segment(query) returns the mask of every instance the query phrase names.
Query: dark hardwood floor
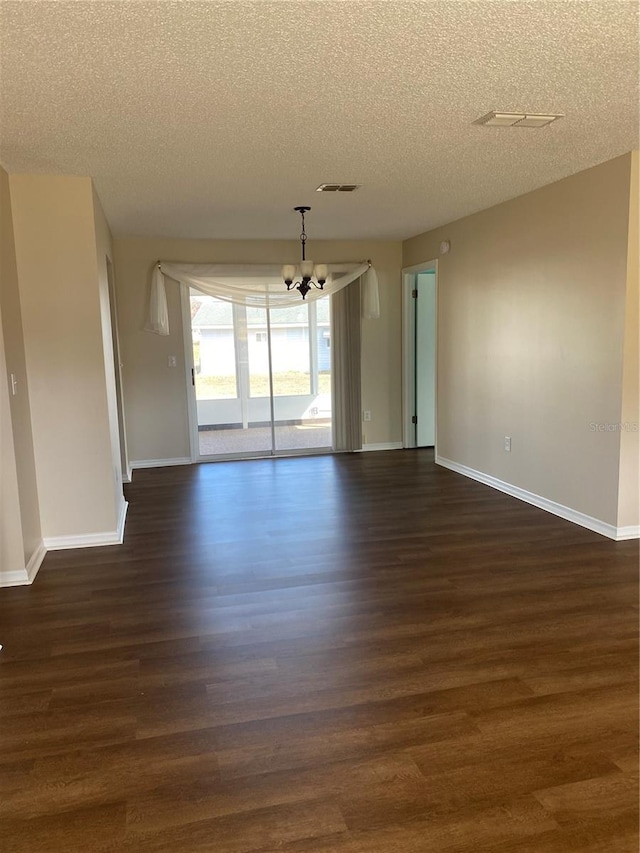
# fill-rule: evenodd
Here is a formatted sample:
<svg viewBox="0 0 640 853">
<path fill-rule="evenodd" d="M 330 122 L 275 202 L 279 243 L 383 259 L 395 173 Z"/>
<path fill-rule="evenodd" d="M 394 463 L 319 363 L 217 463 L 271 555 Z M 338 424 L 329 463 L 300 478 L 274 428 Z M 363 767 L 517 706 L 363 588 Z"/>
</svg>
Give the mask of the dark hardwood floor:
<svg viewBox="0 0 640 853">
<path fill-rule="evenodd" d="M 434 465 L 431 451 L 391 452 L 228 463 L 139 471 L 126 491 L 130 504 L 124 545 L 48 554 L 33 587 L 0 590 L 0 848 L 8 853 L 119 853 L 250 853 L 438 853 L 442 851 L 637 853 L 638 542 L 613 542 Z"/>
</svg>

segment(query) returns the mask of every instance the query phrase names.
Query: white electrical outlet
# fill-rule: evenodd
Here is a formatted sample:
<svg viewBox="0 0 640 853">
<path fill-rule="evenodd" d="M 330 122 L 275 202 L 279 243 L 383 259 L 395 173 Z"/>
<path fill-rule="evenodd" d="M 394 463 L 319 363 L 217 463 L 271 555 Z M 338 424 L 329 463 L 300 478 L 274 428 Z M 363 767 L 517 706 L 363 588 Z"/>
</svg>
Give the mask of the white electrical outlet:
<svg viewBox="0 0 640 853">
<path fill-rule="evenodd" d="M 176 357 L 175 355 L 172 355 L 168 356 L 168 367 L 173 368 L 177 367 L 177 362 Z"/>
<path fill-rule="evenodd" d="M 371 412 L 367 410 L 366 409 L 363 413 L 363 419 L 366 423 L 367 422 L 371 421 Z"/>
<path fill-rule="evenodd" d="M 504 439 L 504 448 L 505 452 L 511 452 L 511 437 L 509 436 L 505 436 Z"/>
</svg>

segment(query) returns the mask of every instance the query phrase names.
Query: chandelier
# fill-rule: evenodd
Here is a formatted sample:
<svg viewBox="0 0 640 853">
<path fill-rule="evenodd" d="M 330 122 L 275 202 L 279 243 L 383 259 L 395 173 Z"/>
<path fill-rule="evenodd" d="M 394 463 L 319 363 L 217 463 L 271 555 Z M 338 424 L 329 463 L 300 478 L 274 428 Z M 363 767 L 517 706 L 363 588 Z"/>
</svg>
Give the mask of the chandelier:
<svg viewBox="0 0 640 853">
<path fill-rule="evenodd" d="M 283 265 L 282 274 L 287 290 L 296 289 L 301 293 L 303 300 L 308 292 L 314 287 L 322 291 L 328 276 L 328 268 L 326 264 L 320 264 L 314 265 L 313 261 L 306 259 L 305 249 L 307 236 L 305 230 L 305 215 L 311 208 L 307 206 L 298 206 L 293 209 L 300 213 L 302 226 L 300 236 L 302 258 L 299 267 L 291 264 Z"/>
</svg>

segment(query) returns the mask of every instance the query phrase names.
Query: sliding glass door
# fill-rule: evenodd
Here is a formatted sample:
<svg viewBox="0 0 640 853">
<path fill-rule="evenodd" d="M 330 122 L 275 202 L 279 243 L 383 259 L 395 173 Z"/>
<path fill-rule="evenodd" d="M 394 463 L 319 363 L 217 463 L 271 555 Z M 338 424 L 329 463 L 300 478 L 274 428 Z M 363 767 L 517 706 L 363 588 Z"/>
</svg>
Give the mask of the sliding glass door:
<svg viewBox="0 0 640 853">
<path fill-rule="evenodd" d="M 197 454 L 198 458 L 253 456 L 311 452 L 330 449 L 332 444 L 330 368 L 331 340 L 329 297 L 310 303 L 300 301 L 287 308 L 267 309 L 227 303 L 191 290 L 189 296 L 193 353 L 193 389 L 194 423 L 197 427 Z"/>
</svg>

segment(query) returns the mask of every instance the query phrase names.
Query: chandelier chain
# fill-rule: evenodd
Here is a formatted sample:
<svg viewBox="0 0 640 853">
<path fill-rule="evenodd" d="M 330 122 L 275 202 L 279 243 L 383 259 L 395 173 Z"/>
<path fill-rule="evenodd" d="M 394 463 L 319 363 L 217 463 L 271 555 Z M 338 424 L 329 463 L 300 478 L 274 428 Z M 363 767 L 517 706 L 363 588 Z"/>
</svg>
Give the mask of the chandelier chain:
<svg viewBox="0 0 640 853">
<path fill-rule="evenodd" d="M 300 236 L 300 240 L 302 245 L 302 260 L 306 260 L 305 251 L 306 242 L 307 236 L 305 228 L 305 214 L 304 210 L 300 210 L 300 212 L 302 223 Z"/>
</svg>

